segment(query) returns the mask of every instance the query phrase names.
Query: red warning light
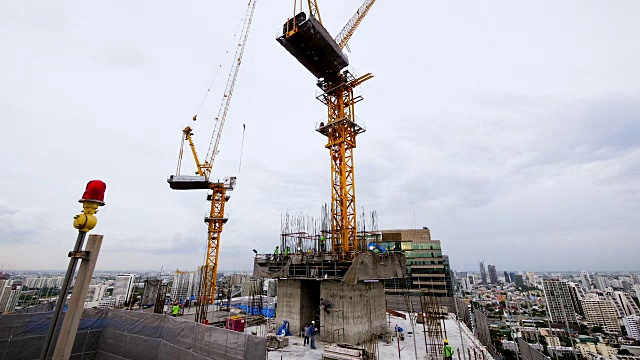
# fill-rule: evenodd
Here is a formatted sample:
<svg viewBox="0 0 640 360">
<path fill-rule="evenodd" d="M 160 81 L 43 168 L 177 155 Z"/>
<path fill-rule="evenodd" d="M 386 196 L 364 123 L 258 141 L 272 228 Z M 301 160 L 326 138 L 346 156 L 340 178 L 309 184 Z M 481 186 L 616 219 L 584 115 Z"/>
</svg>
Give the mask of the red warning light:
<svg viewBox="0 0 640 360">
<path fill-rule="evenodd" d="M 80 201 L 94 201 L 104 203 L 104 196 L 106 189 L 106 185 L 103 181 L 99 180 L 93 180 L 88 182 L 86 189 Z"/>
</svg>

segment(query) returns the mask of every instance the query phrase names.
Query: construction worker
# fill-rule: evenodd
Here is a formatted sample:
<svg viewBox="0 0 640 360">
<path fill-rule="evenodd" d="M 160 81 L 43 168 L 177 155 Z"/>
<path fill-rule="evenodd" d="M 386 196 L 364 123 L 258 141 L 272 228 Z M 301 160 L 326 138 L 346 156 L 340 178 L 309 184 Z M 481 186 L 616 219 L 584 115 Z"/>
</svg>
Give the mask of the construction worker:
<svg viewBox="0 0 640 360">
<path fill-rule="evenodd" d="M 279 253 L 279 246 L 276 246 L 274 250 L 273 257 L 274 255 L 274 259 L 275 261 L 278 257 Z"/>
<path fill-rule="evenodd" d="M 290 254 L 291 250 L 289 246 L 288 245 L 285 249 L 284 254 L 284 256 L 288 256 Z"/>
<path fill-rule="evenodd" d="M 444 342 L 443 350 L 443 354 L 444 360 L 452 360 L 452 355 L 453 357 L 454 352 L 453 348 L 448 344 L 448 339 L 445 339 Z"/>
<path fill-rule="evenodd" d="M 328 309 L 331 307 L 331 303 L 327 300 L 323 298 L 320 298 L 320 305 L 324 310 L 327 314 L 331 314 L 330 313 Z"/>
<path fill-rule="evenodd" d="M 315 322 L 316 321 L 312 321 L 309 329 L 310 341 L 310 348 L 312 349 L 316 349 L 315 342 L 315 336 L 318 330 L 316 327 Z"/>
<path fill-rule="evenodd" d="M 323 234 L 322 236 L 321 234 L 319 243 L 320 247 L 320 251 L 324 252 L 325 250 L 326 238 Z"/>
<path fill-rule="evenodd" d="M 176 318 L 180 310 L 180 307 L 178 303 L 175 303 L 172 309 L 172 316 Z"/>
</svg>

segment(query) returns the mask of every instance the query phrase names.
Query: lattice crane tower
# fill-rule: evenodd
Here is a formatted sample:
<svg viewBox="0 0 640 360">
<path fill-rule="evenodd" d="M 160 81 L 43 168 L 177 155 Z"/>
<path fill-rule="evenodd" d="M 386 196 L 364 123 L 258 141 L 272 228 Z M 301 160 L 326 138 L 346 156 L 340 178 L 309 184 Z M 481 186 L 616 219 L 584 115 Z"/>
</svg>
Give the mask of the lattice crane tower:
<svg viewBox="0 0 640 360">
<path fill-rule="evenodd" d="M 324 92 L 316 98 L 327 106 L 327 123 L 321 122 L 317 124 L 316 131 L 326 136 L 328 141 L 325 147 L 329 149 L 331 161 L 331 183 L 332 193 L 331 208 L 332 220 L 331 231 L 332 249 L 336 252 L 351 252 L 359 250 L 357 234 L 355 184 L 353 150 L 356 146 L 356 137 L 365 131 L 365 126 L 356 119 L 353 105 L 362 100 L 361 96 L 354 96 L 353 89 L 374 76 L 370 72 L 357 78 L 345 69 L 349 64 L 347 57 L 342 51 L 357 28 L 376 0 L 366 0 L 343 28 L 334 40 L 322 24 L 317 0 L 307 0 L 309 16 L 303 11 L 303 1 L 298 2 L 294 0 L 294 16 L 285 22 L 282 33 L 276 40 L 318 79 L 317 85 Z"/>
<path fill-rule="evenodd" d="M 224 225 L 227 221 L 224 214 L 225 204 L 229 199 L 228 191 L 235 189 L 236 177 L 227 177 L 220 181 L 211 178 L 212 167 L 217 154 L 222 132 L 232 97 L 247 41 L 254 13 L 257 0 L 249 0 L 247 10 L 242 25 L 241 34 L 236 49 L 223 97 L 218 113 L 206 157 L 204 162 L 200 162 L 193 140 L 193 130 L 188 126 L 183 130 L 182 141 L 176 174 L 171 176 L 168 180 L 171 188 L 175 190 L 189 190 L 206 189 L 211 191 L 206 198 L 211 202 L 209 215 L 204 219 L 208 229 L 207 246 L 205 262 L 201 269 L 198 309 L 195 318 L 196 322 L 207 323 L 207 314 L 209 306 L 214 300 L 216 288 L 221 233 Z M 191 176 L 180 175 L 181 165 L 185 139 L 187 140 L 197 167 L 196 176 Z M 193 116 L 194 122 L 197 117 Z"/>
</svg>

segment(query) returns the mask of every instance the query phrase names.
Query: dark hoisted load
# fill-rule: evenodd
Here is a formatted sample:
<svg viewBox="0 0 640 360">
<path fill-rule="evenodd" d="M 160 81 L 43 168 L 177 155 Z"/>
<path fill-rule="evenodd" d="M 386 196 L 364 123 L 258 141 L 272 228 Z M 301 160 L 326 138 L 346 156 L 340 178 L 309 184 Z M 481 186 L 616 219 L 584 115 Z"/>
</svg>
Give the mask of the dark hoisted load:
<svg viewBox="0 0 640 360">
<path fill-rule="evenodd" d="M 331 81 L 335 80 L 339 77 L 340 71 L 349 65 L 348 59 L 343 53 L 338 45 L 327 31 L 315 18 L 311 17 L 307 18 L 306 14 L 302 12 L 296 15 L 295 19 L 298 26 L 297 31 L 291 32 L 295 21 L 291 19 L 283 25 L 283 34 L 276 39 L 283 47 L 293 55 L 296 59 L 316 77 Z M 290 34 L 287 38 L 287 29 L 290 29 Z"/>
</svg>

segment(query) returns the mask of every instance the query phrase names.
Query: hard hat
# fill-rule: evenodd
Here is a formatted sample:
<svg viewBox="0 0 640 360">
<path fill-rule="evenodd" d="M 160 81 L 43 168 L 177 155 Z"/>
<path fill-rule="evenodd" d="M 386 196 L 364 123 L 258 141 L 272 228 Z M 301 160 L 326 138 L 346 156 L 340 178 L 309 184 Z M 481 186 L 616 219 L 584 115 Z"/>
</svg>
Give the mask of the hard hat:
<svg viewBox="0 0 640 360">
<path fill-rule="evenodd" d="M 447 344 L 448 344 L 448 339 L 444 339 L 444 343 Z"/>
<path fill-rule="evenodd" d="M 315 321 L 313 321 L 310 323 L 315 324 Z"/>
</svg>

